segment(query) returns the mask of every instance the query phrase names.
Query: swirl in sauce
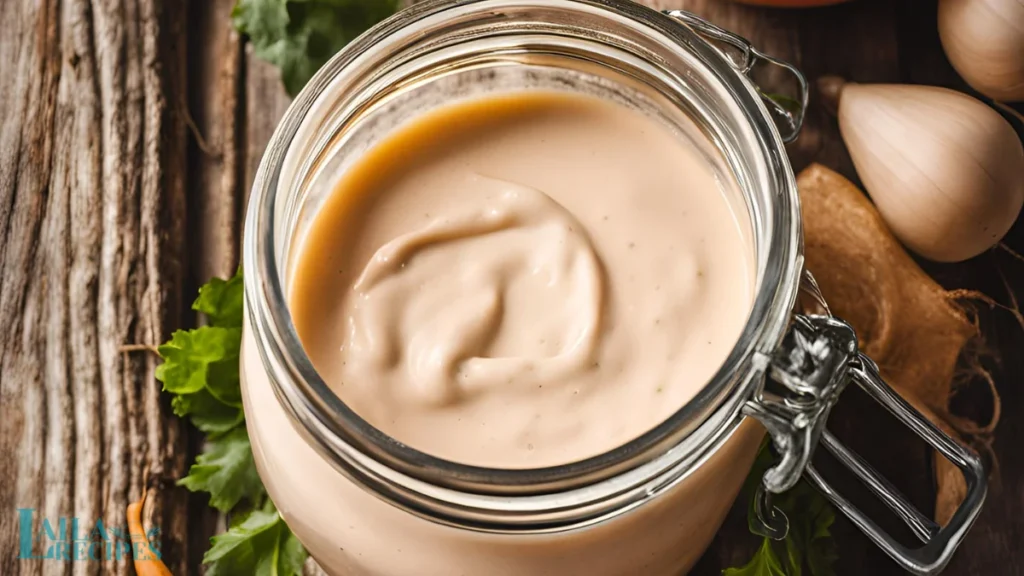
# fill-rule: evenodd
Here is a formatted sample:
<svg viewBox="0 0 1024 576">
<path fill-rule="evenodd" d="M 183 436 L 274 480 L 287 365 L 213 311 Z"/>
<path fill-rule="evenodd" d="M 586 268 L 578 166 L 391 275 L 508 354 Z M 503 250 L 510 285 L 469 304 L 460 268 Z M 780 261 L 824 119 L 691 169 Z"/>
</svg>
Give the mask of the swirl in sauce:
<svg viewBox="0 0 1024 576">
<path fill-rule="evenodd" d="M 728 193 L 703 150 L 636 111 L 583 96 L 528 93 L 452 105 L 425 115 L 397 131 L 355 163 L 317 215 L 299 253 L 290 298 L 295 325 L 315 367 L 341 398 L 374 426 L 413 447 L 438 456 L 470 464 L 514 468 L 566 463 L 605 452 L 651 429 L 681 407 L 709 380 L 734 345 L 749 310 L 751 295 L 751 250 Z"/>
<path fill-rule="evenodd" d="M 452 213 L 450 217 L 436 219 L 419 231 L 400 236 L 379 248 L 354 285 L 347 313 L 350 333 L 342 350 L 353 373 L 368 378 L 398 369 L 410 385 L 407 397 L 440 407 L 468 401 L 470 397 L 506 386 L 532 386 L 570 382 L 592 366 L 596 356 L 603 302 L 603 277 L 596 253 L 579 221 L 539 190 L 486 178 L 477 178 L 474 186 L 484 198 L 487 208 Z"/>
</svg>

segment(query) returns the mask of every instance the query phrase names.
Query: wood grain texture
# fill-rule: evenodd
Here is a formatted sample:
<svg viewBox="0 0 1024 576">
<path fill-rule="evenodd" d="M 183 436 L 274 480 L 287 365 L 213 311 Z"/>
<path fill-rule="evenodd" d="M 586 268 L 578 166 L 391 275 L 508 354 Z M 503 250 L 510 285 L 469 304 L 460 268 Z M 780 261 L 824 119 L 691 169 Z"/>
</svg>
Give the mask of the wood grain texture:
<svg viewBox="0 0 1024 576">
<path fill-rule="evenodd" d="M 247 201 L 264 151 L 278 123 L 290 103 L 290 99 L 281 83 L 279 71 L 273 66 L 257 58 L 250 45 L 246 51 L 245 115 L 246 119 L 245 132 L 245 155 L 243 205 L 247 206 Z"/>
<path fill-rule="evenodd" d="M 180 422 L 172 417 L 153 375 L 155 360 L 147 355 L 124 355 L 119 348 L 128 343 L 159 343 L 179 320 L 184 216 L 185 135 L 176 103 L 184 85 L 183 16 L 176 3 L 157 0 L 122 1 L 50 0 L 0 3 L 0 76 L 7 79 L 0 90 L 0 235 L 0 364 L 0 574 L 130 574 L 129 561 L 123 558 L 93 562 L 19 561 L 17 508 L 34 508 L 34 520 L 78 517 L 84 523 L 124 526 L 126 504 L 140 495 L 145 474 L 162 487 L 184 472 L 186 456 Z M 186 520 L 184 495 L 176 490 L 159 490 L 147 504 L 144 518 L 163 533 L 162 549 L 176 572 L 184 573 Z"/>
<path fill-rule="evenodd" d="M 185 295 L 194 295 L 200 285 L 213 277 L 228 278 L 236 271 L 240 257 L 241 205 L 244 171 L 244 110 L 241 104 L 244 94 L 244 57 L 243 40 L 229 24 L 234 0 L 189 0 L 187 107 L 190 115 L 185 118 L 189 137 L 187 178 L 188 182 L 188 234 L 189 274 L 183 286 Z M 209 507 L 207 497 L 202 494 L 190 494 L 188 511 L 189 567 L 198 567 L 213 535 L 226 530 L 225 517 Z M 189 442 L 189 461 L 201 450 L 203 438 L 195 432 Z M 200 319 L 190 315 L 185 321 L 190 323 Z"/>
<path fill-rule="evenodd" d="M 239 262 L 239 239 L 241 227 L 241 193 L 243 186 L 245 150 L 242 145 L 244 136 L 243 111 L 244 54 L 242 39 L 229 25 L 234 0 L 194 0 L 191 5 L 192 23 L 189 32 L 189 107 L 193 124 L 189 161 L 190 203 L 192 209 L 190 244 L 189 252 L 194 255 L 192 271 L 197 282 L 204 282 L 211 277 L 227 277 L 233 274 Z"/>
</svg>

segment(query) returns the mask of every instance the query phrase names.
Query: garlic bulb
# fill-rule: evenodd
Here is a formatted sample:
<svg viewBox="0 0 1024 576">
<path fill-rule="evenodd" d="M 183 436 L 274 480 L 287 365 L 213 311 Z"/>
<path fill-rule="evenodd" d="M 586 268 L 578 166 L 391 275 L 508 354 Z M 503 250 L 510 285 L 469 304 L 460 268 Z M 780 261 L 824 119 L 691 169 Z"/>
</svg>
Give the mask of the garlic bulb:
<svg viewBox="0 0 1024 576">
<path fill-rule="evenodd" d="M 894 234 L 911 250 L 931 260 L 953 262 L 968 259 L 997 244 L 1012 226 L 1024 202 L 1024 147 L 1010 124 L 995 111 L 970 96 L 947 89 L 927 86 L 842 84 L 834 79 L 821 79 L 822 92 L 838 95 L 838 115 L 841 132 L 859 175 L 876 206 Z"/>
<path fill-rule="evenodd" d="M 938 7 L 939 32 L 944 49 L 950 61 L 961 76 L 976 90 L 996 100 L 1013 101 L 1024 100 L 1024 0 L 940 0 Z"/>
</svg>

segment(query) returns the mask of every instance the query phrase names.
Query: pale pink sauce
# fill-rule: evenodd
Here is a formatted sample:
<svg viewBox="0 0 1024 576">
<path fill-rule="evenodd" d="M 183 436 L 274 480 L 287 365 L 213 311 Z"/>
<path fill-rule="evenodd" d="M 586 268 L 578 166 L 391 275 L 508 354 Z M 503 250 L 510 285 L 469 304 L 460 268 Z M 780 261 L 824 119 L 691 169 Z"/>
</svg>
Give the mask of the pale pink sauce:
<svg viewBox="0 0 1024 576">
<path fill-rule="evenodd" d="M 728 198 L 709 163 L 696 148 L 647 117 L 622 106 L 579 96 L 532 93 L 456 105 L 421 117 L 374 150 L 344 177 L 311 226 L 293 271 L 290 305 L 298 332 L 315 367 L 340 398 L 374 426 L 412 447 L 449 460 L 490 467 L 529 467 L 562 464 L 602 453 L 641 435 L 680 408 L 706 384 L 733 347 L 747 317 L 752 292 L 751 249 Z"/>
<path fill-rule="evenodd" d="M 314 366 L 341 399 L 380 430 L 421 451 L 463 463 L 508 468 L 563 464 L 610 450 L 653 428 L 691 399 L 711 378 L 735 343 L 749 312 L 753 288 L 752 249 L 742 208 L 729 185 L 718 180 L 706 145 L 674 133 L 638 112 L 587 97 L 526 93 L 451 106 L 422 116 L 367 153 L 344 176 L 311 225 L 292 268 L 289 303 L 297 329 Z M 277 401 L 248 329 L 243 347 L 243 374 L 247 421 L 261 478 L 290 526 L 326 570 L 334 576 L 677 576 L 689 569 L 709 543 L 746 475 L 763 431 L 749 421 L 691 475 L 637 509 L 586 529 L 543 535 L 484 534 L 440 525 L 397 509 L 341 475 L 304 440 Z"/>
</svg>

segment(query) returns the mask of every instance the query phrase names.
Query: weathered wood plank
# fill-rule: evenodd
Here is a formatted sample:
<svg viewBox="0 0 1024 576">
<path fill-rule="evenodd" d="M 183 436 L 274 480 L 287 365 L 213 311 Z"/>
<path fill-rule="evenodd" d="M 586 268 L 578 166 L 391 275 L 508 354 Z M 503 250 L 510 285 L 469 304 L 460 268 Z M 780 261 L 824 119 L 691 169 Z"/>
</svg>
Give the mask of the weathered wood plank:
<svg viewBox="0 0 1024 576">
<path fill-rule="evenodd" d="M 126 558 L 75 562 L 19 559 L 19 508 L 30 509 L 38 530 L 40 521 L 77 517 L 83 524 L 123 526 L 126 503 L 140 495 L 146 474 L 161 488 L 184 471 L 185 458 L 181 425 L 171 415 L 153 377 L 154 359 L 146 355 L 124 356 L 119 349 L 126 343 L 158 343 L 179 320 L 183 246 L 185 149 L 183 125 L 174 107 L 185 84 L 183 7 L 155 0 L 92 3 L 82 0 L 51 0 L 44 2 L 4 2 L 0 8 L 0 75 L 11 80 L 0 92 L 0 233 L 4 234 L 0 256 L 0 400 L 0 531 L 0 574 L 130 574 Z M 185 501 L 174 490 L 159 490 L 146 506 L 146 522 L 162 530 L 164 551 L 176 573 L 185 574 Z"/>
<path fill-rule="evenodd" d="M 197 282 L 204 282 L 211 277 L 226 277 L 233 274 L 239 260 L 239 242 L 241 222 L 241 192 L 244 185 L 243 114 L 243 44 L 241 38 L 231 27 L 230 16 L 234 0 L 195 1 L 192 7 L 194 15 L 189 33 L 189 107 L 194 126 L 188 174 L 193 195 L 190 201 L 194 208 L 189 226 L 196 232 L 191 235 L 190 253 L 195 255 L 192 271 Z"/>
<path fill-rule="evenodd" d="M 235 0 L 192 0 L 189 5 L 191 25 L 188 34 L 188 109 L 191 113 L 185 119 L 190 129 L 188 162 L 189 216 L 188 252 L 190 256 L 190 277 L 183 288 L 187 296 L 195 295 L 197 287 L 213 277 L 226 278 L 233 274 L 240 261 L 241 206 L 244 172 L 244 58 L 243 39 L 232 29 L 230 16 Z M 208 498 L 201 493 L 189 495 L 188 525 L 189 547 L 188 566 L 199 567 L 213 535 L 225 530 L 224 518 L 208 506 Z M 188 458 L 193 458 L 201 449 L 203 438 L 193 430 Z M 184 321 L 189 324 L 201 320 L 191 316 Z"/>
<path fill-rule="evenodd" d="M 31 346 L 30 354 L 40 353 L 32 330 L 39 315 L 38 306 L 26 309 L 27 276 L 31 271 L 41 227 L 40 222 L 51 173 L 50 163 L 32 162 L 22 157 L 22 152 L 49 159 L 51 151 L 56 96 L 62 62 L 59 54 L 45 49 L 46 45 L 58 42 L 60 28 L 56 2 L 48 2 L 31 8 L 21 3 L 3 3 L 2 21 L 16 25 L 0 37 L 0 72 L 13 81 L 0 88 L 0 134 L 5 145 L 0 148 L 0 231 L 4 240 L 0 258 L 0 319 L 4 326 L 22 325 L 28 341 L 11 341 L 6 334 L 0 343 L 0 445 L 0 476 L 7 480 L 0 492 L 0 506 L 5 510 L 30 507 L 43 511 L 70 514 L 72 507 L 70 490 L 59 487 L 51 491 L 49 501 L 44 505 L 44 485 L 47 448 L 45 391 L 41 364 L 26 360 L 26 354 L 17 350 Z M 7 514 L 0 516 L 0 532 L 5 542 L 13 542 L 18 533 L 17 516 Z M 0 571 L 14 573 L 18 568 L 14 547 L 7 546 L 0 554 Z M 24 279 L 16 289 L 11 289 L 8 278 L 16 274 Z M 23 118 L 28 114 L 39 114 L 39 122 L 24 124 Z M 25 381 L 14 384 L 10 375 L 16 373 Z M 42 566 L 35 566 L 29 574 L 42 574 Z"/>
<path fill-rule="evenodd" d="M 275 67 L 256 57 L 251 46 L 247 46 L 246 53 L 245 147 L 246 153 L 243 197 L 246 203 L 262 156 L 279 120 L 284 114 L 290 102 L 290 98 L 285 91 L 280 79 L 280 73 Z"/>
</svg>

